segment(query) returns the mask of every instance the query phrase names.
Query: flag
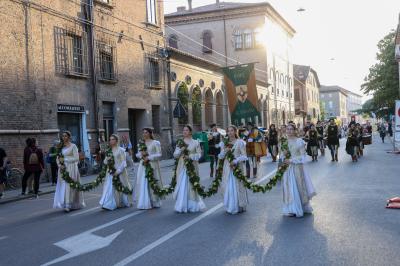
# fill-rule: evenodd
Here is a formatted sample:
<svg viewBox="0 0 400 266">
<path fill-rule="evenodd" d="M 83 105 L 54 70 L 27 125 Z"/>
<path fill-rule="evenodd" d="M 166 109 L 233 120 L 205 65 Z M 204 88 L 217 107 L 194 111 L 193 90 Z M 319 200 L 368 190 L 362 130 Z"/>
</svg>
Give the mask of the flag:
<svg viewBox="0 0 400 266">
<path fill-rule="evenodd" d="M 223 68 L 224 78 L 226 87 L 229 111 L 231 115 L 231 123 L 238 126 L 247 122 L 251 122 L 257 124 L 260 117 L 260 112 L 258 109 L 258 99 L 256 85 L 256 80 L 254 67 L 254 63 L 246 64 Z"/>
</svg>

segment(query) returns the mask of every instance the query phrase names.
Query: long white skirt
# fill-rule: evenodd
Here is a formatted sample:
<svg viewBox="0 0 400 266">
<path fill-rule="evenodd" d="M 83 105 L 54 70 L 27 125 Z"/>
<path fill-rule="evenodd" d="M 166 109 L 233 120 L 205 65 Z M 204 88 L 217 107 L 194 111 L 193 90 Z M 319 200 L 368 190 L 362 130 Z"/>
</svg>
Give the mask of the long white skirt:
<svg viewBox="0 0 400 266">
<path fill-rule="evenodd" d="M 66 183 L 63 179 L 59 177 L 57 180 L 55 195 L 54 194 L 53 208 L 67 209 L 66 208 L 73 210 L 74 210 L 86 207 L 83 198 L 83 193 L 70 188 L 69 184 Z"/>
<path fill-rule="evenodd" d="M 189 178 L 186 169 L 183 169 L 180 174 L 178 178 L 178 182 L 175 188 L 175 193 L 174 193 L 176 201 L 175 206 L 175 211 L 181 213 L 194 212 L 198 212 L 206 208 L 204 203 L 200 196 L 197 196 L 198 200 L 191 199 L 190 195 L 192 188 L 191 184 L 189 182 Z"/>
<path fill-rule="evenodd" d="M 130 206 L 128 198 L 129 197 L 125 194 L 119 193 L 114 189 L 112 179 L 114 178 L 109 174 L 107 174 L 105 182 L 103 187 L 103 191 L 102 196 L 99 203 L 103 209 L 114 210 L 119 207 L 128 207 Z M 117 202 L 116 198 L 119 198 L 120 202 Z M 121 194 L 120 196 L 116 195 L 116 193 Z"/>
<path fill-rule="evenodd" d="M 300 193 L 298 187 L 294 169 L 295 166 L 290 166 L 287 171 L 284 175 L 282 184 L 283 188 L 284 197 L 288 196 L 291 200 L 290 199 L 288 203 L 284 203 L 283 208 L 283 215 L 290 215 L 294 214 L 297 217 L 303 217 L 305 213 L 312 213 L 313 210 L 311 206 L 309 201 L 306 203 L 302 203 Z M 316 195 L 316 192 L 311 180 L 306 170 L 304 168 L 304 181 L 308 197 L 310 201 L 312 197 Z"/>
<path fill-rule="evenodd" d="M 239 211 L 239 205 L 238 190 L 236 184 L 235 176 L 233 175 L 233 171 L 230 171 L 225 190 L 224 197 L 224 204 L 226 211 L 227 212 L 231 214 L 237 214 Z"/>
<path fill-rule="evenodd" d="M 142 172 L 138 178 L 139 178 L 138 182 L 139 188 L 137 198 L 137 208 L 140 209 L 148 209 L 157 208 L 161 207 L 161 201 L 156 196 L 153 200 L 150 191 L 150 186 L 149 186 L 147 178 L 145 176 L 145 171 L 142 171 Z"/>
</svg>

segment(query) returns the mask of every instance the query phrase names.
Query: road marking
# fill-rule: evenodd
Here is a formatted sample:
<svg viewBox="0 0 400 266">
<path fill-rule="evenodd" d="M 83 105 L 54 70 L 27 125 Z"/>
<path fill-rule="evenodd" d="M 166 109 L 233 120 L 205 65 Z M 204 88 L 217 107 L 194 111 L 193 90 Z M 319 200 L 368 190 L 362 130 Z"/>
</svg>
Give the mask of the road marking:
<svg viewBox="0 0 400 266">
<path fill-rule="evenodd" d="M 92 208 L 79 212 L 71 214 L 68 216 L 72 217 L 87 213 L 95 210 L 100 208 L 100 206 L 99 206 Z"/>
<path fill-rule="evenodd" d="M 113 266 L 124 266 L 130 263 L 140 257 L 144 255 L 153 249 L 167 241 L 188 228 L 202 220 L 208 216 L 215 212 L 222 207 L 223 207 L 223 203 L 220 203 L 209 210 L 188 222 L 179 227 L 150 244 L 122 260 Z M 276 172 L 276 170 L 272 171 L 272 172 L 260 179 L 253 183 L 259 184 L 271 176 Z"/>
<path fill-rule="evenodd" d="M 41 266 L 46 266 L 50 265 L 84 254 L 103 248 L 111 244 L 111 243 L 122 231 L 122 230 L 115 233 L 106 237 L 102 237 L 91 234 L 94 232 L 118 223 L 145 212 L 146 211 L 136 211 L 136 212 L 126 215 L 114 220 L 81 233 L 58 242 L 53 244 L 68 251 L 66 255 L 62 256 L 44 264 Z"/>
<path fill-rule="evenodd" d="M 2 236 L 1 238 L 0 236 L 0 241 L 8 238 L 8 236 Z"/>
</svg>

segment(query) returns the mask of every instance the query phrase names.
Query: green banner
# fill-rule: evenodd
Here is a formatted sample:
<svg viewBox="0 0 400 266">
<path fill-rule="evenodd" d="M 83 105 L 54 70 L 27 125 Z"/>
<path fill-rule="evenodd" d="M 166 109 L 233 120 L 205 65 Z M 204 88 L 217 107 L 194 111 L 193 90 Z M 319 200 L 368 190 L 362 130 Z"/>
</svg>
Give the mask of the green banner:
<svg viewBox="0 0 400 266">
<path fill-rule="evenodd" d="M 238 65 L 237 66 L 222 68 L 225 76 L 225 83 L 227 91 L 228 104 L 231 115 L 231 120 L 232 124 L 239 126 L 248 122 L 252 122 L 256 124 L 260 118 L 260 113 L 257 107 L 258 98 L 257 94 L 255 73 L 254 68 L 254 63 L 250 63 L 252 64 Z"/>
</svg>

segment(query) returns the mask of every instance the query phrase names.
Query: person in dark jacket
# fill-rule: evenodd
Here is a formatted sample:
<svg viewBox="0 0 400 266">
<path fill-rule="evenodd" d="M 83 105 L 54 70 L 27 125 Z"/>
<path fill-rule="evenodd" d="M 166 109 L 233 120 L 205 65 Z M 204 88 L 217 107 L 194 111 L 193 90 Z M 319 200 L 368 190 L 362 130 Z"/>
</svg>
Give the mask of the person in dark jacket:
<svg viewBox="0 0 400 266">
<path fill-rule="evenodd" d="M 38 197 L 40 176 L 44 168 L 44 158 L 42 150 L 37 147 L 36 139 L 33 138 L 27 141 L 28 146 L 25 148 L 24 153 L 23 161 L 25 173 L 22 179 L 22 195 L 25 195 L 27 185 L 27 181 L 30 175 L 34 174 L 34 193 L 37 199 Z"/>
<path fill-rule="evenodd" d="M 59 141 L 58 139 L 54 141 L 54 145 L 49 149 L 49 155 L 48 153 L 50 168 L 51 166 L 51 171 L 52 185 L 55 185 L 57 181 L 58 168 L 57 161 L 58 151 L 58 147 L 60 143 L 60 139 Z"/>
<path fill-rule="evenodd" d="M 273 162 L 276 162 L 277 157 L 278 153 L 278 133 L 275 127 L 275 124 L 271 124 L 269 128 L 268 137 L 268 148 L 272 158 Z"/>
<path fill-rule="evenodd" d="M 307 151 L 308 155 L 312 157 L 312 161 L 318 161 L 318 133 L 313 124 L 312 124 L 307 132 L 306 136 L 305 136 L 307 140 Z"/>
<path fill-rule="evenodd" d="M 211 124 L 210 127 L 210 133 L 209 131 L 207 135 L 208 137 L 208 153 L 210 160 L 210 178 L 214 178 L 216 167 L 217 169 L 218 157 L 219 152 L 220 154 L 220 149 L 219 145 L 222 139 L 221 140 L 221 135 L 218 131 L 217 125 L 215 124 Z"/>
</svg>

